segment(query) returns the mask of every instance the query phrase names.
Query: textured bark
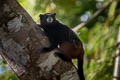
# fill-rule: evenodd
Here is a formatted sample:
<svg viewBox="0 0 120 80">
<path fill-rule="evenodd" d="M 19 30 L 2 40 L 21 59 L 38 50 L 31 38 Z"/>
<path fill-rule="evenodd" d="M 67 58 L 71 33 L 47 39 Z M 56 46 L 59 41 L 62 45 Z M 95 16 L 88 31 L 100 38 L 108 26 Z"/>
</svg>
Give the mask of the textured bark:
<svg viewBox="0 0 120 80">
<path fill-rule="evenodd" d="M 43 33 L 41 28 L 39 28 L 26 11 L 20 6 L 16 0 L 0 0 L 0 52 L 1 56 L 5 59 L 10 66 L 21 80 L 78 80 L 78 76 L 75 68 L 71 63 L 65 62 L 60 59 L 57 57 L 55 57 L 53 53 L 58 50 L 55 50 L 48 53 L 41 53 L 41 49 L 44 47 L 50 46 L 49 45 L 49 43 L 47 37 L 44 36 L 44 33 Z"/>
</svg>

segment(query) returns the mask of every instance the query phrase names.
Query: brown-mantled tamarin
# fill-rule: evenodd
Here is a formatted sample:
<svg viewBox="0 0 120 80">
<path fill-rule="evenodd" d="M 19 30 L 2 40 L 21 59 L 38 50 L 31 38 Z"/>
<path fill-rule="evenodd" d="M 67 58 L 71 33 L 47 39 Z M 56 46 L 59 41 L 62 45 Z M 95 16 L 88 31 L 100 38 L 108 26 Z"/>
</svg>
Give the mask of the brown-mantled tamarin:
<svg viewBox="0 0 120 80">
<path fill-rule="evenodd" d="M 50 42 L 50 47 L 43 48 L 43 51 L 50 51 L 57 48 L 60 52 L 56 52 L 55 55 L 59 56 L 62 59 L 66 61 L 71 61 L 73 59 L 78 59 L 78 73 L 80 80 L 85 80 L 84 74 L 83 71 L 83 63 L 84 51 L 82 43 L 75 33 L 68 27 L 66 25 L 62 24 L 57 20 L 56 19 L 55 15 L 57 14 L 55 13 L 48 13 L 44 14 L 41 14 L 40 17 L 40 23 L 41 21 L 40 27 L 43 28 L 44 31 L 46 36 L 47 36 Z"/>
</svg>

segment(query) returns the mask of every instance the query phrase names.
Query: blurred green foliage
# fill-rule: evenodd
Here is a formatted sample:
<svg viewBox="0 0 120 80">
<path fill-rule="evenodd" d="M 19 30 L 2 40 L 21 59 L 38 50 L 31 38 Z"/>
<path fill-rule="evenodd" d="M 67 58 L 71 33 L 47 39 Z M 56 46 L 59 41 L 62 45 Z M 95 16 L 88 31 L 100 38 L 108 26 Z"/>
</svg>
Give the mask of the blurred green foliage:
<svg viewBox="0 0 120 80">
<path fill-rule="evenodd" d="M 0 80 L 19 80 L 14 72 L 11 70 L 10 69 L 6 62 L 7 61 L 4 61 L 0 56 Z"/>
<path fill-rule="evenodd" d="M 111 6 L 107 9 L 98 17 L 91 23 L 86 26 L 85 26 L 79 30 L 78 31 L 78 35 L 82 41 L 84 45 L 85 50 L 84 69 L 86 80 L 112 80 L 113 71 L 114 65 L 115 47 L 116 43 L 117 31 L 120 24 L 120 1 L 118 0 L 114 0 L 114 1 Z M 72 28 L 84 21 L 84 22 L 91 18 L 96 11 L 106 5 L 109 1 L 110 0 L 18 0 L 21 5 L 23 6 L 36 22 L 37 23 L 39 23 L 39 14 L 45 13 L 48 12 L 53 12 L 57 13 L 57 19 L 62 22 L 62 23 L 67 25 L 71 28 Z M 16 76 L 10 71 L 7 71 L 0 75 L 0 80 L 1 80 L 2 77 L 2 80 L 17 80 Z M 77 61 L 73 61 L 76 66 Z"/>
<path fill-rule="evenodd" d="M 16 77 L 15 73 L 12 72 L 14 71 L 9 70 L 7 71 L 6 71 L 2 74 L 0 76 L 0 80 L 18 80 L 17 75 Z"/>
</svg>

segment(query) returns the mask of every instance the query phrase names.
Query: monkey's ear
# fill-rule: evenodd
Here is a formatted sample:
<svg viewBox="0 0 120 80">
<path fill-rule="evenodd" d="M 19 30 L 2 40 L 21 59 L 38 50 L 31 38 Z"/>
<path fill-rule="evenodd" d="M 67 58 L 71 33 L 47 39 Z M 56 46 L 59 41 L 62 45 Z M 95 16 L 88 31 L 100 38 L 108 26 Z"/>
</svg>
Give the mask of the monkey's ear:
<svg viewBox="0 0 120 80">
<path fill-rule="evenodd" d="M 39 17 L 42 17 L 44 15 L 40 14 Z"/>
<path fill-rule="evenodd" d="M 56 13 L 53 13 L 54 16 L 56 16 Z"/>
</svg>

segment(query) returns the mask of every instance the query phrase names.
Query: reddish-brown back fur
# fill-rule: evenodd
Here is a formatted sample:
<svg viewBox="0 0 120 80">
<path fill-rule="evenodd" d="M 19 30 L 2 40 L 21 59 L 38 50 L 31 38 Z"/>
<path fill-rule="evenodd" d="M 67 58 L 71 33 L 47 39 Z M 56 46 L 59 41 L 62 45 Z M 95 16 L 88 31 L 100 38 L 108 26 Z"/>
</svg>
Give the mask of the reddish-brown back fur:
<svg viewBox="0 0 120 80">
<path fill-rule="evenodd" d="M 68 42 L 63 42 L 60 46 L 59 48 L 61 52 L 62 50 L 62 52 L 67 59 L 75 59 L 75 58 L 80 60 L 81 63 L 83 63 L 83 59 L 84 53 L 83 47 L 81 43 L 79 44 L 72 43 Z"/>
</svg>

